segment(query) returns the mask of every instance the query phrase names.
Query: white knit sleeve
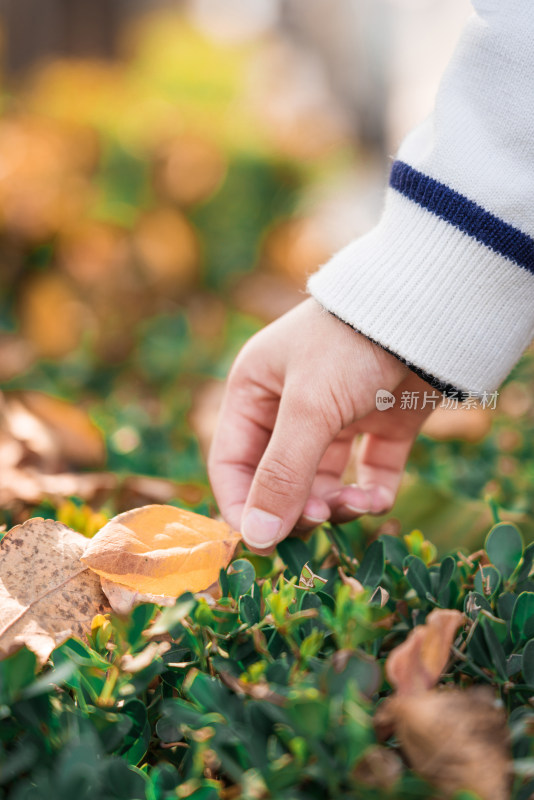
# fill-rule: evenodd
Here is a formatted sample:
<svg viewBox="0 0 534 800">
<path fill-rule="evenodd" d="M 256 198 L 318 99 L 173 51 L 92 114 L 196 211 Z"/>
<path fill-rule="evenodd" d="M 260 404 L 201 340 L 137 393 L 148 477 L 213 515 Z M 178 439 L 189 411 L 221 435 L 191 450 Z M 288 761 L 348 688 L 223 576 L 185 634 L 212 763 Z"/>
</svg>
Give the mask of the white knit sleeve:
<svg viewBox="0 0 534 800">
<path fill-rule="evenodd" d="M 383 214 L 376 228 L 343 249 L 309 279 L 308 290 L 323 307 L 406 362 L 439 389 L 473 392 L 493 391 L 502 381 L 534 336 L 534 0 L 475 0 L 475 15 L 470 19 L 440 85 L 433 115 L 406 137 L 393 164 Z"/>
</svg>

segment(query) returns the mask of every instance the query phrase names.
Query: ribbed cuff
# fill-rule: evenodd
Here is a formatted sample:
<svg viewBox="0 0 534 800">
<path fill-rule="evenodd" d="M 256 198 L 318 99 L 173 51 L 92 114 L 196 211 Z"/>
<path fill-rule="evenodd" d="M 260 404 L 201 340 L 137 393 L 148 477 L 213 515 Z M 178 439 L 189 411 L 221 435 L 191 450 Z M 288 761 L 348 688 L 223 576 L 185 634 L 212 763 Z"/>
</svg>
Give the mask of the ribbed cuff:
<svg viewBox="0 0 534 800">
<path fill-rule="evenodd" d="M 394 190 L 390 189 L 381 221 L 370 233 L 347 246 L 308 280 L 308 291 L 323 307 L 398 357 L 438 388 L 474 393 L 492 392 L 498 387 L 534 336 L 534 275 L 468 234 Z"/>
</svg>

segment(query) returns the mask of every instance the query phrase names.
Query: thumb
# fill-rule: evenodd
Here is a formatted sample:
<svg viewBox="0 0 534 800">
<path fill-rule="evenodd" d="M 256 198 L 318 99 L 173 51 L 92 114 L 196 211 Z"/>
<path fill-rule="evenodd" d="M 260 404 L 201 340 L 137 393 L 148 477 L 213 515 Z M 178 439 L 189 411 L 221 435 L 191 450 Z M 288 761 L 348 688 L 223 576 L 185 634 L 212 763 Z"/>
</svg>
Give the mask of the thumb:
<svg viewBox="0 0 534 800">
<path fill-rule="evenodd" d="M 297 395 L 283 393 L 271 438 L 257 469 L 251 485 L 243 513 L 241 529 L 244 540 L 251 549 L 270 552 L 276 544 L 288 535 L 298 521 L 309 495 L 318 466 L 328 446 L 338 431 L 331 431 L 323 414 L 319 413 L 316 401 L 306 402 L 301 393 Z"/>
</svg>

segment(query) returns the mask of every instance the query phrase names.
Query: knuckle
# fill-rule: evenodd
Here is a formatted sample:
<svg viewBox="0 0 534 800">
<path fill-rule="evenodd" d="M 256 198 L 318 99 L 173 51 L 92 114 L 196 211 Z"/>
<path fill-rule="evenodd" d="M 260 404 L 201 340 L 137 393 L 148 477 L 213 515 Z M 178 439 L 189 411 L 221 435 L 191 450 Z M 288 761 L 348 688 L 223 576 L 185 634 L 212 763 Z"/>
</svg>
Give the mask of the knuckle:
<svg viewBox="0 0 534 800">
<path fill-rule="evenodd" d="M 256 475 L 256 486 L 261 491 L 270 493 L 278 497 L 288 497 L 293 495 L 302 485 L 302 481 L 298 473 L 292 466 L 285 462 L 275 458 L 270 460 L 266 463 L 258 468 Z"/>
<path fill-rule="evenodd" d="M 244 352 L 245 347 L 242 349 L 236 358 L 231 368 L 227 378 L 227 386 L 230 391 L 238 390 L 246 381 L 249 372 L 248 361 L 248 353 Z"/>
<path fill-rule="evenodd" d="M 235 359 L 228 374 L 226 384 L 229 391 L 233 393 L 237 393 L 257 384 L 263 361 L 258 349 L 257 339 L 258 333 L 244 344 Z"/>
<path fill-rule="evenodd" d="M 299 415 L 309 420 L 311 424 L 315 426 L 320 425 L 327 430 L 331 437 L 335 436 L 352 421 L 350 405 L 346 400 L 343 392 L 333 386 L 325 385 L 318 391 L 307 391 L 298 395 L 295 401 L 295 408 Z"/>
</svg>

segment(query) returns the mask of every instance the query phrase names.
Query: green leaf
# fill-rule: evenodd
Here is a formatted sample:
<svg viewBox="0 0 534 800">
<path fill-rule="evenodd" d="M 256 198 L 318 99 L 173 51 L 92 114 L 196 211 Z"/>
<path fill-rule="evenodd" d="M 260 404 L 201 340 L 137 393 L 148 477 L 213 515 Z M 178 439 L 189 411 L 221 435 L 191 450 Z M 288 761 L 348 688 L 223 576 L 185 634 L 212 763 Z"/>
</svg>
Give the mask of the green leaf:
<svg viewBox="0 0 534 800">
<path fill-rule="evenodd" d="M 23 699 L 29 699 L 54 692 L 58 686 L 69 681 L 73 676 L 77 669 L 76 663 L 69 661 L 65 661 L 56 668 L 46 672 L 27 686 L 22 693 Z"/>
<path fill-rule="evenodd" d="M 198 602 L 189 591 L 178 598 L 174 606 L 165 608 L 150 629 L 151 635 L 157 635 L 165 633 L 169 633 L 173 638 L 177 636 L 181 629 L 181 624 L 184 619 L 191 614 Z"/>
<path fill-rule="evenodd" d="M 218 784 L 214 784 L 210 786 L 208 785 L 203 786 L 197 789 L 191 794 L 188 795 L 188 800 L 218 800 L 221 796 L 218 788 Z"/>
<path fill-rule="evenodd" d="M 508 592 L 506 592 L 499 595 L 497 599 L 497 609 L 500 617 L 505 620 L 510 621 L 512 616 L 514 606 L 518 595 Z"/>
<path fill-rule="evenodd" d="M 499 589 L 502 581 L 501 575 L 498 569 L 491 565 L 486 566 L 480 566 L 474 578 L 474 587 L 477 592 L 490 600 L 495 596 Z"/>
<path fill-rule="evenodd" d="M 316 655 L 321 649 L 324 639 L 324 634 L 318 630 L 313 630 L 310 634 L 303 639 L 299 647 L 301 658 L 308 659 Z"/>
<path fill-rule="evenodd" d="M 295 537 L 290 537 L 281 541 L 277 546 L 278 553 L 285 564 L 291 576 L 299 577 L 305 564 L 311 560 L 312 555 L 306 543 L 300 539 Z"/>
<path fill-rule="evenodd" d="M 508 677 L 507 672 L 506 657 L 501 644 L 495 632 L 489 623 L 488 619 L 482 618 L 480 624 L 482 627 L 488 650 L 495 669 L 500 678 L 506 681 Z"/>
<path fill-rule="evenodd" d="M 384 572 L 385 565 L 384 552 L 384 543 L 380 540 L 375 540 L 368 548 L 365 553 L 360 566 L 356 573 L 355 577 L 365 586 L 374 588 L 379 584 Z"/>
<path fill-rule="evenodd" d="M 333 597 L 325 592 L 319 591 L 315 595 L 320 601 L 323 606 L 331 610 L 331 611 L 335 611 L 336 607 L 335 601 L 334 601 Z"/>
<path fill-rule="evenodd" d="M 15 699 L 24 688 L 29 686 L 34 681 L 36 669 L 36 657 L 34 653 L 25 647 L 24 647 L 17 652 L 0 663 L 0 702 L 8 703 Z"/>
<path fill-rule="evenodd" d="M 527 784 L 522 787 L 515 797 L 515 800 L 531 800 L 534 793 L 534 780 L 530 780 Z"/>
<path fill-rule="evenodd" d="M 181 782 L 179 774 L 175 767 L 168 763 L 162 762 L 150 770 L 150 779 L 154 792 L 155 800 L 160 800 L 160 798 L 167 797 L 166 792 L 171 793 L 171 797 L 175 793 L 175 789 Z"/>
<path fill-rule="evenodd" d="M 233 709 L 240 704 L 236 696 L 231 693 L 219 680 L 197 670 L 191 670 L 183 686 L 184 693 L 207 712 L 217 712 L 223 714 L 224 716 L 231 715 Z"/>
<path fill-rule="evenodd" d="M 102 766 L 102 779 L 107 791 L 107 797 L 119 800 L 143 800 L 146 796 L 146 788 L 149 780 L 145 773 L 138 769 L 133 765 L 129 765 L 123 760 L 118 758 L 114 759 L 108 759 Z"/>
<path fill-rule="evenodd" d="M 207 716 L 197 709 L 193 704 L 180 699 L 168 699 L 163 704 L 162 709 L 162 715 L 156 725 L 156 732 L 158 737 L 165 742 L 180 741 L 183 737 L 182 726 L 189 726 L 193 728 L 199 728 L 211 721 L 211 717 Z"/>
<path fill-rule="evenodd" d="M 253 566 L 247 559 L 238 559 L 232 563 L 227 573 L 228 586 L 230 595 L 237 599 L 249 591 L 255 579 L 255 571 Z"/>
<path fill-rule="evenodd" d="M 507 662 L 507 675 L 509 678 L 514 676 L 518 674 L 522 669 L 522 654 L 513 654 L 508 657 Z"/>
<path fill-rule="evenodd" d="M 474 661 L 479 666 L 490 670 L 494 670 L 494 664 L 491 657 L 484 632 L 480 625 L 475 625 L 472 629 L 472 633 L 467 645 L 467 653 Z"/>
<path fill-rule="evenodd" d="M 534 563 L 534 543 L 531 543 L 525 548 L 521 565 L 516 578 L 516 583 L 519 584 L 528 579 Z"/>
<path fill-rule="evenodd" d="M 477 592 L 469 592 L 466 596 L 464 606 L 464 612 L 470 619 L 475 620 L 483 609 L 484 610 L 492 614 L 492 608 L 484 596 Z"/>
<path fill-rule="evenodd" d="M 128 641 L 130 645 L 134 646 L 143 644 L 144 640 L 144 632 L 158 610 L 157 604 L 148 603 L 144 603 L 135 607 L 131 612 L 127 620 L 126 628 Z M 180 603 L 180 597 L 177 602 Z"/>
<path fill-rule="evenodd" d="M 311 700 L 296 698 L 287 708 L 287 714 L 297 731 L 303 735 L 314 738 L 323 738 L 325 734 L 328 724 L 329 710 L 329 705 L 319 697 L 315 700 Z"/>
<path fill-rule="evenodd" d="M 499 571 L 504 578 L 508 579 L 518 566 L 521 560 L 523 552 L 523 542 L 521 534 L 518 528 L 514 525 L 510 523 L 499 523 L 492 528 L 487 537 L 485 545 L 486 551 L 491 562 Z"/>
<path fill-rule="evenodd" d="M 333 696 L 343 694 L 347 685 L 352 681 L 362 695 L 370 697 L 379 689 L 382 681 L 382 675 L 378 662 L 365 652 L 358 650 L 338 650 L 326 664 L 325 675 L 329 693 Z"/>
<path fill-rule="evenodd" d="M 315 574 L 311 569 L 307 562 L 302 569 L 298 585 L 300 587 L 306 588 L 310 591 L 319 591 L 327 583 L 327 579 Z"/>
<path fill-rule="evenodd" d="M 227 569 L 221 568 L 219 575 L 219 584 L 221 589 L 221 593 L 223 597 L 227 597 L 229 594 L 229 586 L 227 574 Z"/>
<path fill-rule="evenodd" d="M 509 644 L 509 626 L 506 620 L 501 619 L 493 614 L 493 612 L 483 611 L 482 614 L 485 621 L 492 629 L 496 635 L 499 642 L 504 646 L 508 642 Z"/>
<path fill-rule="evenodd" d="M 523 592 L 518 596 L 513 609 L 510 628 L 512 640 L 515 642 L 525 641 L 534 637 L 534 593 L 530 592 Z"/>
<path fill-rule="evenodd" d="M 242 621 L 250 626 L 257 624 L 260 620 L 260 609 L 257 603 L 251 595 L 242 595 L 239 601 L 239 616 Z"/>
<path fill-rule="evenodd" d="M 140 699 L 134 698 L 125 703 L 121 711 L 132 721 L 132 725 L 125 737 L 123 744 L 118 752 L 122 756 L 133 766 L 137 765 L 145 755 L 150 741 L 151 731 L 148 721 L 146 706 Z"/>
<path fill-rule="evenodd" d="M 530 639 L 525 646 L 523 650 L 522 656 L 521 669 L 526 683 L 530 686 L 534 686 L 534 639 Z"/>
<path fill-rule="evenodd" d="M 446 556 L 441 563 L 439 571 L 439 579 L 437 593 L 439 595 L 445 590 L 452 579 L 456 569 L 456 560 L 451 556 Z"/>
<path fill-rule="evenodd" d="M 409 561 L 409 565 L 406 574 L 406 578 L 412 587 L 416 592 L 419 598 L 425 601 L 432 598 L 432 589 L 429 571 L 423 561 L 418 556 L 412 556 Z"/>
<path fill-rule="evenodd" d="M 384 549 L 385 559 L 398 569 L 402 571 L 404 560 L 409 553 L 408 549 L 402 540 L 397 537 L 386 534 L 382 534 L 378 539 L 384 543 Z"/>
</svg>

